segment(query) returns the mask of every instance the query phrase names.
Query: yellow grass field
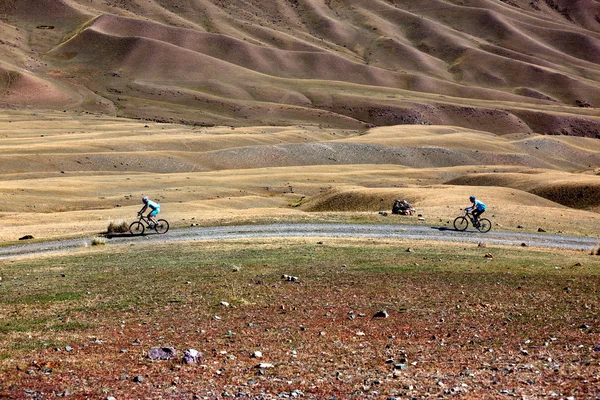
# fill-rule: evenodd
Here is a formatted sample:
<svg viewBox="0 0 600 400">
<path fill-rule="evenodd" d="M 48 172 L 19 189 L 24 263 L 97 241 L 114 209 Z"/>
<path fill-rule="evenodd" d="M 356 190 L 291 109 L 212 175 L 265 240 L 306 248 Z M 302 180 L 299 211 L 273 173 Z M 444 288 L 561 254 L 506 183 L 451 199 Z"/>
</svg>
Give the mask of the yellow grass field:
<svg viewBox="0 0 600 400">
<path fill-rule="evenodd" d="M 0 231 L 0 240 L 10 242 L 28 234 L 40 239 L 93 235 L 105 230 L 110 221 L 132 220 L 141 206 L 141 197 L 145 194 L 162 203 L 162 216 L 176 226 L 277 220 L 362 219 L 380 220 L 378 211 L 390 211 L 395 199 L 407 199 L 433 226 L 453 219 L 468 202 L 468 196 L 474 194 L 487 203 L 497 229 L 523 229 L 586 235 L 593 235 L 597 226 L 600 178 L 597 174 L 599 148 L 596 139 L 531 135 L 510 137 L 462 128 L 438 126 L 399 126 L 356 131 L 303 126 L 286 127 L 204 128 L 144 122 L 78 113 L 26 112 L 6 112 L 0 121 L 0 156 L 3 164 L 0 191 L 0 212 L 4 223 Z M 415 223 L 416 217 L 393 217 L 384 222 Z M 552 157 L 546 157 L 541 148 L 551 149 Z M 568 208 L 556 201 L 569 201 Z M 565 186 L 570 189 L 562 198 Z"/>
</svg>

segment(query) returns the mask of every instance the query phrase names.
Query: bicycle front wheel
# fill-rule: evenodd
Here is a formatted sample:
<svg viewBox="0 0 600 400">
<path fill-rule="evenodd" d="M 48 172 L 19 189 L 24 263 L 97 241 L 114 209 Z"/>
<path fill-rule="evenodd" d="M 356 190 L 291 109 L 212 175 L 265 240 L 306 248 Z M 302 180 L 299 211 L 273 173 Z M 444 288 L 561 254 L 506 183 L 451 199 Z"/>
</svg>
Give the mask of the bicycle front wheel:
<svg viewBox="0 0 600 400">
<path fill-rule="evenodd" d="M 491 221 L 485 218 L 479 220 L 479 225 L 478 230 L 483 233 L 485 233 L 491 230 L 491 225 L 492 227 Z"/>
<path fill-rule="evenodd" d="M 461 231 L 465 231 L 467 228 L 469 223 L 468 222 L 467 218 L 460 216 L 455 219 L 453 225 L 456 230 Z"/>
<path fill-rule="evenodd" d="M 129 226 L 129 230 L 130 234 L 135 235 L 143 235 L 145 229 L 144 224 L 139 221 L 135 221 Z"/>
<path fill-rule="evenodd" d="M 155 227 L 154 227 L 157 233 L 162 234 L 166 234 L 169 229 L 169 222 L 163 219 L 159 219 L 155 225 Z"/>
</svg>

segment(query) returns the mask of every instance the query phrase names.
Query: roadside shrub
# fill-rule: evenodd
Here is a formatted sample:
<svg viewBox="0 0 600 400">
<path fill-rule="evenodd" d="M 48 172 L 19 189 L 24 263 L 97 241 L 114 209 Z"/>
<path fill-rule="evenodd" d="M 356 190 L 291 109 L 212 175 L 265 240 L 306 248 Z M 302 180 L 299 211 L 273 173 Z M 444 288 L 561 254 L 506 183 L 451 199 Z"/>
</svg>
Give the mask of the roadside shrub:
<svg viewBox="0 0 600 400">
<path fill-rule="evenodd" d="M 104 245 L 106 244 L 106 239 L 102 237 L 94 237 L 91 242 L 92 247 L 93 246 Z"/>
<path fill-rule="evenodd" d="M 107 228 L 107 233 L 110 234 L 127 233 L 129 229 L 129 226 L 126 221 L 121 220 L 116 222 L 110 221 Z"/>
</svg>

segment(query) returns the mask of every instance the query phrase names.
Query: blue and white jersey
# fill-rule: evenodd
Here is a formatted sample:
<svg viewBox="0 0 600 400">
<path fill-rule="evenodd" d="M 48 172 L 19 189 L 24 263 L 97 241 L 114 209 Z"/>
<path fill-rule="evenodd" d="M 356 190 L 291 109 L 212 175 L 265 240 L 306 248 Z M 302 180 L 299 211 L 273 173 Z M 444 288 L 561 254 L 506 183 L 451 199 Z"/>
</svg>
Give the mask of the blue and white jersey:
<svg viewBox="0 0 600 400">
<path fill-rule="evenodd" d="M 475 202 L 473 208 L 481 211 L 485 211 L 486 209 L 486 205 L 482 202 L 478 200 L 475 200 Z"/>
<path fill-rule="evenodd" d="M 153 210 L 160 209 L 160 204 L 155 202 L 151 200 L 148 200 L 147 205 L 147 206 Z"/>
</svg>

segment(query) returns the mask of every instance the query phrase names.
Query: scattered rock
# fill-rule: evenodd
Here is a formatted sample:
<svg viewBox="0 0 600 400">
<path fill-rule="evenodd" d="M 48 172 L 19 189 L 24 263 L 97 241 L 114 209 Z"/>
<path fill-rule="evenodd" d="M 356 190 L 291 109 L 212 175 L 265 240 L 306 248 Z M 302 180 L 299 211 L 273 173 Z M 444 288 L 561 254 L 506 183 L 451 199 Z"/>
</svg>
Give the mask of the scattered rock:
<svg viewBox="0 0 600 400">
<path fill-rule="evenodd" d="M 600 352 L 600 344 L 599 344 L 594 347 L 594 351 Z"/>
<path fill-rule="evenodd" d="M 525 228 L 521 225 L 518 225 L 517 228 L 518 229 L 522 229 Z"/>
<path fill-rule="evenodd" d="M 412 252 L 415 251 L 411 248 L 408 248 L 407 247 L 406 252 Z"/>
<path fill-rule="evenodd" d="M 416 212 L 413 206 L 405 200 L 395 200 L 395 201 L 392 208 L 392 214 L 403 215 L 412 215 Z"/>
<path fill-rule="evenodd" d="M 419 221 L 423 221 L 426 219 L 423 217 L 419 217 L 418 219 Z"/>
<path fill-rule="evenodd" d="M 35 238 L 31 235 L 26 235 L 18 239 L 21 240 L 30 240 Z"/>
<path fill-rule="evenodd" d="M 66 346 L 65 349 L 65 351 L 69 352 L 73 351 L 73 348 L 70 346 Z"/>
<path fill-rule="evenodd" d="M 479 242 L 481 243 L 478 243 L 478 247 L 485 248 L 487 247 L 487 244 L 483 242 Z"/>
<path fill-rule="evenodd" d="M 542 233 L 547 231 L 542 228 L 540 226 L 538 229 L 539 230 L 537 231 Z"/>
<path fill-rule="evenodd" d="M 225 307 L 229 307 L 230 305 L 229 303 L 225 301 L 221 301 L 220 304 L 220 305 Z"/>
<path fill-rule="evenodd" d="M 274 365 L 270 363 L 261 363 L 257 365 L 257 368 L 262 369 L 270 369 L 274 368 Z"/>
<path fill-rule="evenodd" d="M 487 258 L 492 259 L 494 258 L 492 254 L 490 253 L 486 253 L 484 257 Z"/>
<path fill-rule="evenodd" d="M 388 213 L 384 211 L 379 211 L 379 215 L 386 217 L 388 216 Z"/>
<path fill-rule="evenodd" d="M 528 247 L 528 244 L 523 242 L 522 244 L 521 242 L 521 246 L 524 247 Z"/>
<path fill-rule="evenodd" d="M 382 310 L 373 315 L 373 318 L 388 318 L 389 316 L 388 312 L 386 310 Z"/>
<path fill-rule="evenodd" d="M 263 355 L 261 351 L 255 351 L 251 353 L 251 357 L 254 358 L 262 358 Z"/>
<path fill-rule="evenodd" d="M 407 364 L 399 363 L 394 365 L 394 369 L 399 370 L 404 370 L 408 369 L 408 365 Z"/>
<path fill-rule="evenodd" d="M 156 347 L 158 348 L 153 348 L 148 351 L 148 358 L 152 359 L 153 360 L 168 360 L 174 358 L 176 355 L 176 351 L 174 348 L 170 347 Z"/>
<path fill-rule="evenodd" d="M 298 277 L 294 276 L 290 276 L 290 275 L 283 274 L 282 277 L 282 279 L 293 282 L 297 282 L 298 281 Z"/>
<path fill-rule="evenodd" d="M 586 108 L 590 108 L 592 107 L 590 102 L 586 100 L 582 100 L 578 99 L 576 101 L 576 105 L 579 107 Z"/>
<path fill-rule="evenodd" d="M 185 351 L 183 359 L 183 363 L 188 364 L 194 364 L 198 363 L 203 356 L 202 353 L 194 349 L 189 349 Z"/>
</svg>

